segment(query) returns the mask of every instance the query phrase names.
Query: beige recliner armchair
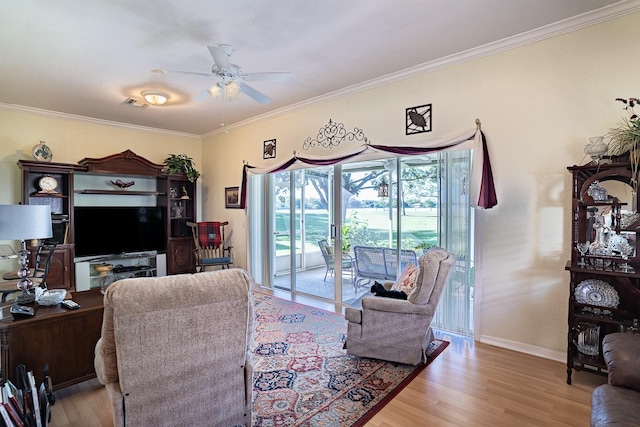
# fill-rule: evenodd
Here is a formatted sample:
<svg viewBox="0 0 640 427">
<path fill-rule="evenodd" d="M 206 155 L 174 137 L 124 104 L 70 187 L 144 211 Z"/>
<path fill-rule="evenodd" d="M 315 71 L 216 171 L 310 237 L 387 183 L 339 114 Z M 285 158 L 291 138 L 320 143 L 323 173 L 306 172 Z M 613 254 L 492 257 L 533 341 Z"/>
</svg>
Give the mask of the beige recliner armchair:
<svg viewBox="0 0 640 427">
<path fill-rule="evenodd" d="M 113 283 L 107 289 L 104 299 L 104 314 L 101 337 L 95 348 L 95 366 L 98 380 L 106 386 L 113 410 L 115 426 L 251 426 L 252 365 L 248 351 L 253 329 L 253 302 L 249 275 L 241 268 L 218 271 L 161 277 L 124 279 Z"/>
<path fill-rule="evenodd" d="M 421 256 L 418 261 L 419 271 L 415 287 L 406 300 L 378 297 L 366 297 L 362 299 L 362 309 L 347 308 L 345 314 L 348 324 L 346 343 L 347 353 L 360 357 L 367 357 L 414 365 L 426 361 L 426 350 L 433 337 L 430 325 L 437 305 L 455 261 L 455 256 L 440 248 L 435 248 Z M 385 288 L 389 289 L 393 282 L 385 282 Z"/>
</svg>

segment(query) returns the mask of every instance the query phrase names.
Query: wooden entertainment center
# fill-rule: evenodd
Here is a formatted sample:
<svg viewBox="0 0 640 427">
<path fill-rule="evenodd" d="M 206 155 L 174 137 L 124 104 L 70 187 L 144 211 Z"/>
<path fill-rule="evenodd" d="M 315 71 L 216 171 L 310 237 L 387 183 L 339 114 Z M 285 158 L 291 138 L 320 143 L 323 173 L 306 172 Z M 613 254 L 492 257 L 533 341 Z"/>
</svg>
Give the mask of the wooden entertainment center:
<svg viewBox="0 0 640 427">
<path fill-rule="evenodd" d="M 51 288 L 62 288 L 70 291 L 81 290 L 99 286 L 97 281 L 91 279 L 96 273 L 92 268 L 101 259 L 108 259 L 113 256 L 122 258 L 121 254 L 104 254 L 100 257 L 77 259 L 75 244 L 78 237 L 74 219 L 74 208 L 82 206 L 147 206 L 161 209 L 164 217 L 164 234 L 166 238 L 166 254 L 160 252 L 149 268 L 144 268 L 146 274 L 174 274 L 195 272 L 195 262 L 193 252 L 193 240 L 186 222 L 196 221 L 196 205 L 197 190 L 195 182 L 190 182 L 184 174 L 169 174 L 164 171 L 164 165 L 153 163 L 129 150 L 101 158 L 86 158 L 74 164 L 19 160 L 18 165 L 22 171 L 22 204 L 51 205 L 54 240 L 57 244 L 47 283 Z M 90 238 L 100 241 L 100 223 Z M 146 250 L 139 255 L 144 259 L 150 257 Z M 131 267 L 124 262 L 123 270 Z M 83 273 L 83 277 L 75 276 Z M 84 277 L 87 273 L 92 277 Z"/>
</svg>

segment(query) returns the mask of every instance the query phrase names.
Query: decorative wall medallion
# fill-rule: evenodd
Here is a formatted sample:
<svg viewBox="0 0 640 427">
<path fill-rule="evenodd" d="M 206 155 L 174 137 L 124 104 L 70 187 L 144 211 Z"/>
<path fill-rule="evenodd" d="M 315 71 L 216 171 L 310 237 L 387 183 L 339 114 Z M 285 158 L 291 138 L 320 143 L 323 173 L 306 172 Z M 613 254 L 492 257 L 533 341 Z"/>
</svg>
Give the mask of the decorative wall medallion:
<svg viewBox="0 0 640 427">
<path fill-rule="evenodd" d="M 432 111 L 432 103 L 414 107 L 406 108 L 406 135 L 416 134 L 426 132 L 430 132 L 432 129 L 432 119 L 431 115 Z"/>
<path fill-rule="evenodd" d="M 268 140 L 264 141 L 263 155 L 263 159 L 271 159 L 276 157 L 276 139 L 272 139 Z"/>
<path fill-rule="evenodd" d="M 53 154 L 50 148 L 46 145 L 45 141 L 40 141 L 38 144 L 34 146 L 32 152 L 34 159 L 41 161 L 48 162 L 52 161 Z"/>
</svg>

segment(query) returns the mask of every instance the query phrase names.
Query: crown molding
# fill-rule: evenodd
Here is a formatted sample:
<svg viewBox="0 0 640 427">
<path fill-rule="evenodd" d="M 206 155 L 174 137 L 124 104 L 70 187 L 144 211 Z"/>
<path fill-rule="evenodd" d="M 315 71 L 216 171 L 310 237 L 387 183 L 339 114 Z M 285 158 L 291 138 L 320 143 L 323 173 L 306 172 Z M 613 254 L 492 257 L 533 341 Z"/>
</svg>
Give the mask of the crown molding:
<svg viewBox="0 0 640 427">
<path fill-rule="evenodd" d="M 201 140 L 201 135 L 180 132 L 129 124 L 121 122 L 112 121 L 65 113 L 25 106 L 0 102 L 0 110 L 28 113 L 45 117 L 55 118 L 87 123 L 103 125 L 130 130 L 149 132 L 167 135 L 191 138 Z"/>
<path fill-rule="evenodd" d="M 290 105 L 210 132 L 201 136 L 206 137 L 228 132 L 235 129 L 260 122 L 299 110 L 304 108 L 355 94 L 457 65 L 534 43 L 578 30 L 626 15 L 640 11 L 640 0 L 623 0 L 617 3 L 589 12 L 510 37 L 444 57 L 396 72 L 380 77 L 346 87 L 339 90 Z"/>
</svg>

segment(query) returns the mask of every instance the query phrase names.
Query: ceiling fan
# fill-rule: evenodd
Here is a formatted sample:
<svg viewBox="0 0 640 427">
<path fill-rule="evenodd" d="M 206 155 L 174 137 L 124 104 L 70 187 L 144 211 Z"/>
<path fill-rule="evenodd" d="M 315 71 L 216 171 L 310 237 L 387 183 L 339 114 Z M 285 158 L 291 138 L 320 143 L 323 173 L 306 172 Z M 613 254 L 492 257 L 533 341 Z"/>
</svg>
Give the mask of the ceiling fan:
<svg viewBox="0 0 640 427">
<path fill-rule="evenodd" d="M 214 60 L 211 73 L 203 73 L 183 71 L 165 70 L 151 70 L 155 73 L 161 74 L 168 73 L 175 73 L 191 75 L 195 75 L 218 79 L 217 83 L 202 91 L 192 99 L 196 101 L 203 100 L 209 96 L 218 97 L 223 94 L 223 100 L 234 100 L 244 93 L 261 104 L 268 104 L 271 100 L 269 97 L 244 82 L 247 81 L 260 81 L 287 82 L 293 79 L 292 73 L 286 72 L 268 72 L 246 73 L 238 65 L 230 63 L 230 58 L 235 49 L 230 45 L 226 44 L 212 45 L 206 46 Z"/>
</svg>

